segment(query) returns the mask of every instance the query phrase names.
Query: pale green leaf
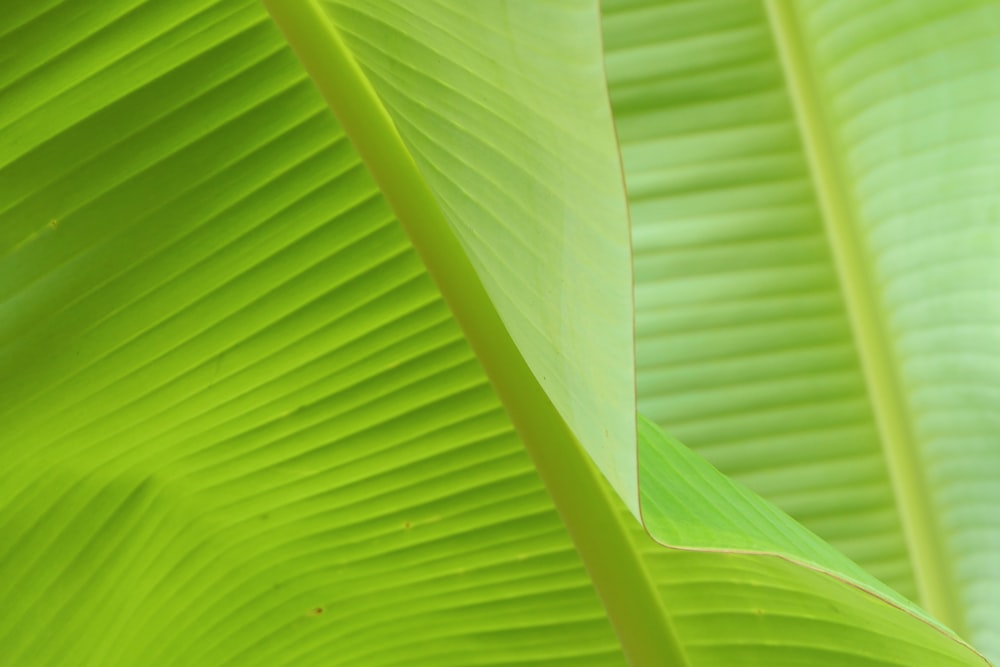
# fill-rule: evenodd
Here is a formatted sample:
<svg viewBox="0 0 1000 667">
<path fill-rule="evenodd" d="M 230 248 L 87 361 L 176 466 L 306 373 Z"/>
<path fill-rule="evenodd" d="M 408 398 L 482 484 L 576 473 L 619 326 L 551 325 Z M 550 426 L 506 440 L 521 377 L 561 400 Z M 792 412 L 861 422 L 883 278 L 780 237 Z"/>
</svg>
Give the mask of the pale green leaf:
<svg viewBox="0 0 1000 667">
<path fill-rule="evenodd" d="M 629 189 L 635 254 L 639 409 L 729 475 L 762 494 L 894 588 L 912 598 L 917 593 L 875 423 L 791 105 L 763 5 L 736 0 L 728 3 L 605 3 L 605 27 L 608 74 Z"/>
<path fill-rule="evenodd" d="M 592 4 L 568 0 L 537 2 L 422 3 L 395 2 L 361 3 L 322 0 L 315 7 L 332 23 L 385 107 L 522 355 L 553 403 L 623 499 L 638 514 L 631 290 L 632 285 L 626 205 L 603 72 L 600 20 Z"/>
<path fill-rule="evenodd" d="M 639 406 L 722 469 L 770 499 L 994 656 L 999 617 L 995 602 L 1000 458 L 996 363 L 1000 346 L 995 327 L 1000 246 L 997 224 L 997 47 L 1000 17 L 996 3 L 769 2 L 769 12 L 755 2 L 664 3 L 624 0 L 606 3 L 605 19 L 609 76 L 630 193 L 636 254 Z"/>
<path fill-rule="evenodd" d="M 826 194 L 828 209 L 835 191 L 845 206 L 829 217 L 854 234 L 838 241 L 843 255 L 855 257 L 873 298 L 871 318 L 861 320 L 860 350 L 874 369 L 887 377 L 872 398 L 877 406 L 894 390 L 899 436 L 886 439 L 889 462 L 900 471 L 900 496 L 915 546 L 925 544 L 917 558 L 918 576 L 926 581 L 928 603 L 995 659 L 1000 657 L 1000 419 L 1000 187 L 1000 77 L 1000 5 L 986 1 L 932 4 L 888 3 L 883 5 L 802 3 L 793 19 L 816 83 L 813 91 L 800 91 L 805 115 L 821 114 L 827 131 L 809 138 L 816 158 L 837 161 Z M 846 298 L 858 301 L 859 289 L 848 289 Z"/>
</svg>

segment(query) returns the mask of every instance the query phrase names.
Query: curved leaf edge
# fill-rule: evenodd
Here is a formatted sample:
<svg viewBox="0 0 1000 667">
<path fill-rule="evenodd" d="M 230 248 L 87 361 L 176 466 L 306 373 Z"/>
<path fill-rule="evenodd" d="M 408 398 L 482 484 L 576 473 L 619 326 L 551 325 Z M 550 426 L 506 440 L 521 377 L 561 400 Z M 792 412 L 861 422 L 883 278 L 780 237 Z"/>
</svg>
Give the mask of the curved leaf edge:
<svg viewBox="0 0 1000 667">
<path fill-rule="evenodd" d="M 684 651 L 620 513 L 608 495 L 607 484 L 533 374 L 506 329 L 475 270 L 450 227 L 384 105 L 323 10 L 312 0 L 264 0 L 265 6 L 303 64 L 367 166 L 416 249 L 488 375 L 579 550 L 628 657 L 636 664 L 688 664 Z M 646 535 L 657 545 L 668 550 L 716 554 L 734 554 L 772 558 L 822 574 L 915 618 L 970 652 L 982 665 L 992 665 L 981 653 L 932 617 L 858 570 L 855 577 L 788 551 L 777 549 L 703 546 L 664 539 L 662 528 L 672 518 L 647 519 L 642 501 L 638 518 Z M 643 429 L 654 429 L 659 437 L 677 444 L 674 454 L 705 469 L 744 496 L 752 496 L 650 422 L 639 417 L 635 446 L 643 458 Z M 829 552 L 838 553 L 800 526 Z M 786 515 L 758 498 L 772 513 Z M 624 170 L 619 159 L 624 188 Z"/>
<path fill-rule="evenodd" d="M 696 496 L 708 506 L 721 506 L 741 509 L 741 517 L 761 520 L 764 525 L 780 525 L 781 521 L 797 529 L 800 544 L 783 546 L 774 543 L 783 538 L 780 534 L 768 534 L 767 528 L 760 529 L 759 524 L 752 525 L 746 534 L 735 534 L 738 521 L 726 522 L 698 517 L 701 523 L 714 523 L 713 527 L 735 543 L 742 542 L 747 546 L 708 546 L 684 540 L 684 514 L 692 505 L 682 502 L 671 503 L 676 510 L 670 513 L 663 512 L 643 521 L 643 527 L 650 538 L 660 546 L 670 550 L 702 553 L 735 554 L 776 559 L 826 576 L 907 614 L 968 651 L 983 665 L 993 665 L 986 657 L 947 626 L 870 575 L 866 571 L 769 502 L 720 472 L 707 461 L 666 433 L 656 424 L 640 415 L 639 443 L 641 463 L 657 457 L 657 470 L 667 466 L 676 473 L 669 476 L 675 487 L 672 500 L 687 493 L 687 497 Z M 651 483 L 639 485 L 644 491 L 643 507 L 657 504 L 656 491 L 650 491 Z M 713 483 L 700 486 L 687 483 L 692 479 L 700 480 L 711 478 Z M 702 487 L 717 490 L 713 498 L 702 492 Z M 687 522 L 695 520 L 693 511 Z"/>
<path fill-rule="evenodd" d="M 878 420 L 884 455 L 889 462 L 890 477 L 895 495 L 900 499 L 900 518 L 910 549 L 920 597 L 929 611 L 959 632 L 965 632 L 963 614 L 949 575 L 950 565 L 943 551 L 938 518 L 932 508 L 925 476 L 922 471 L 911 426 L 913 421 L 898 383 L 901 374 L 886 336 L 886 323 L 870 287 L 874 282 L 857 230 L 853 207 L 844 195 L 843 167 L 830 142 L 818 93 L 809 73 L 810 58 L 800 30 L 800 19 L 793 3 L 776 0 L 766 0 L 765 5 L 807 155 L 826 230 L 854 330 L 861 364 Z"/>
<path fill-rule="evenodd" d="M 640 555 L 635 551 L 627 525 L 606 494 L 604 481 L 518 351 L 473 267 L 450 228 L 381 101 L 322 10 L 309 0 L 265 0 L 264 4 L 313 79 L 386 198 L 453 313 L 511 418 L 581 555 L 629 659 L 636 665 L 688 664 L 679 641 Z"/>
</svg>

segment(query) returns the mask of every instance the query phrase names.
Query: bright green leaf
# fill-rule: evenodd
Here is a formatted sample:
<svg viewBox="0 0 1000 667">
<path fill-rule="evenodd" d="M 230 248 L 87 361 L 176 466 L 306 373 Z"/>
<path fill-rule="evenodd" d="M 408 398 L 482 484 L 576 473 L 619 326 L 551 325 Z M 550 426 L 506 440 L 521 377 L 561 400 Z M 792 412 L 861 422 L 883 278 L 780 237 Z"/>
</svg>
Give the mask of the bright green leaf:
<svg viewBox="0 0 1000 667">
<path fill-rule="evenodd" d="M 605 88 L 597 4 L 554 1 L 402 4 L 273 0 L 270 7 L 345 127 L 350 146 L 259 6 L 238 0 L 214 3 L 114 2 L 93 8 L 23 3 L 9 9 L 0 28 L 3 143 L 0 212 L 0 454 L 0 664 L 611 665 L 628 658 L 635 665 L 980 665 L 984 661 L 923 613 L 785 516 L 643 420 L 636 441 L 632 361 L 631 267 L 617 144 Z M 629 125 L 621 110 L 621 74 L 642 71 L 637 49 L 616 66 L 614 20 L 669 53 L 673 24 L 634 6 L 607 14 L 608 64 L 633 204 L 640 219 Z M 668 127 L 686 88 L 636 80 L 650 129 Z M 712 69 L 713 45 L 681 40 L 678 51 L 727 90 L 745 77 Z M 521 434 L 604 603 L 605 615 L 511 425 Z M 705 171 L 686 167 L 646 178 L 649 187 L 703 187 Z M 763 15 L 710 5 L 721 24 L 760 35 Z M 664 549 L 634 522 L 640 490 L 647 524 L 657 538 L 694 551 Z M 768 107 L 793 138 L 788 102 L 778 93 Z M 845 321 L 835 296 L 816 303 Z M 615 486 L 607 490 L 578 441 Z M 698 23 L 704 7 L 680 5 Z M 822 244 L 812 244 L 812 259 L 826 262 Z M 789 163 L 804 184 L 801 154 Z"/>
</svg>

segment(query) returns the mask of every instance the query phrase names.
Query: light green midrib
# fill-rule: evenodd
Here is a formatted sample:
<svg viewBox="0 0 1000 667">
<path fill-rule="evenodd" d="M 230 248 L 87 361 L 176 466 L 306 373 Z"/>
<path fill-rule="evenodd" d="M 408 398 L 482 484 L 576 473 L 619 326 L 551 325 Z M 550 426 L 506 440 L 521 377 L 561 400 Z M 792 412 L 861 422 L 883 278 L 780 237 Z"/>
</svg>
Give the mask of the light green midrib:
<svg viewBox="0 0 1000 667">
<path fill-rule="evenodd" d="M 965 636 L 965 618 L 952 581 L 950 564 L 944 551 L 939 519 L 930 500 L 929 487 L 902 388 L 883 314 L 878 303 L 877 290 L 858 230 L 854 211 L 847 194 L 842 170 L 824 122 L 824 114 L 818 94 L 813 85 L 808 55 L 799 30 L 794 6 L 790 0 L 766 0 L 767 10 L 816 190 L 827 234 L 876 420 L 922 606 L 961 636 Z"/>
<path fill-rule="evenodd" d="M 478 277 L 376 93 L 327 16 L 314 0 L 263 0 L 266 7 L 312 77 L 397 216 L 485 370 L 535 464 L 585 564 L 630 663 L 637 667 L 684 667 L 688 664 L 657 590 L 632 539 L 623 517 L 604 487 L 600 475 L 532 373 L 508 333 Z"/>
</svg>

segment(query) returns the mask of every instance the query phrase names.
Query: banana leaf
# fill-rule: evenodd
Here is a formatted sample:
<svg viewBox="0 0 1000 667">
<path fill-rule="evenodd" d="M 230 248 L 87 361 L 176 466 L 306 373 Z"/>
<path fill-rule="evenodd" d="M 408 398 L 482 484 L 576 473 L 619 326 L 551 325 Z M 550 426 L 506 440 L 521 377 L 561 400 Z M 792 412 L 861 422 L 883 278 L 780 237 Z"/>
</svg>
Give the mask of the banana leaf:
<svg viewBox="0 0 1000 667">
<path fill-rule="evenodd" d="M 996 275 L 988 103 L 991 5 L 796 5 L 743 3 L 607 4 L 571 2 L 369 3 L 272 0 L 267 9 L 246 0 L 121 2 L 11 2 L 0 25 L 0 464 L 0 664 L 21 665 L 739 665 L 982 665 L 986 660 L 934 617 L 991 651 L 995 477 L 995 332 L 987 321 Z M 760 241 L 763 255 L 800 268 L 791 297 L 760 298 L 785 276 L 726 271 L 750 263 Z M 654 420 L 853 556 L 864 569 L 661 430 Z M 772 133 L 731 139 L 751 114 L 761 112 Z M 793 202 L 764 182 L 773 168 L 788 176 Z M 813 320 L 772 333 L 766 325 L 790 312 Z M 913 224 L 938 237 L 898 251 Z M 833 343 L 800 359 L 821 328 Z M 746 207 L 754 198 L 784 207 L 775 216 Z M 638 365 L 633 363 L 633 270 L 635 288 Z M 694 254 L 655 259 L 665 246 Z M 762 151 L 779 136 L 782 157 Z M 927 146 L 916 162 L 903 148 Z"/>
</svg>

